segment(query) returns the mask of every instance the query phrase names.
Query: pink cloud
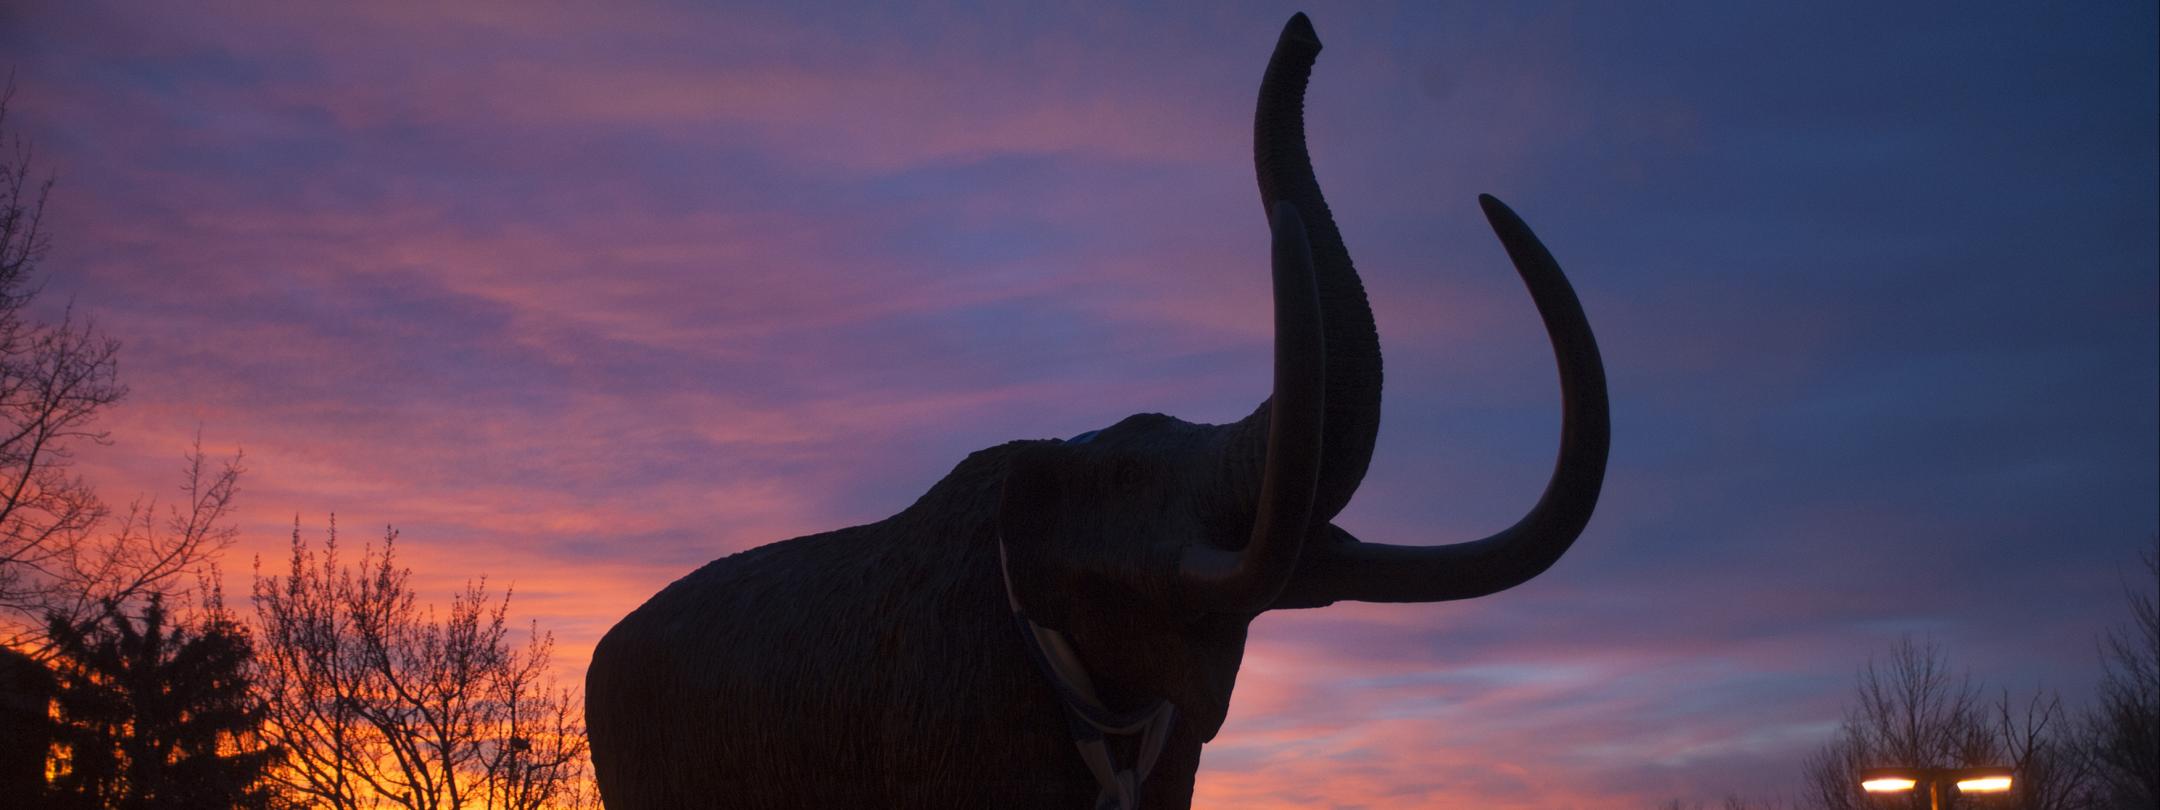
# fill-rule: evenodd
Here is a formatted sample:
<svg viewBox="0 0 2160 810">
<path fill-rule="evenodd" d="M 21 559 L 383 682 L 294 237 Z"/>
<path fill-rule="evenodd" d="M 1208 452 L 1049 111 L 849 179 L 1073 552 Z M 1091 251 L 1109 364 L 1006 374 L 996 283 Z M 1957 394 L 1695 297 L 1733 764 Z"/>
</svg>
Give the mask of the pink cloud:
<svg viewBox="0 0 2160 810">
<path fill-rule="evenodd" d="M 516 612 L 557 632 L 559 671 L 572 681 L 612 620 L 708 558 L 891 514 L 975 446 L 1098 427 L 1135 410 L 1234 420 L 1266 394 L 1267 238 L 1246 165 L 1250 95 L 1271 31 L 1239 8 L 1147 26 L 1118 12 L 1046 23 L 919 12 L 888 32 L 781 13 L 368 4 L 329 10 L 237 3 L 208 10 L 34 10 L 41 54 L 24 69 L 20 114 L 51 121 L 43 152 L 59 169 L 55 287 L 128 341 L 125 373 L 136 394 L 106 418 L 117 444 L 84 452 L 84 470 L 112 496 L 169 492 L 189 436 L 249 453 L 234 577 L 256 553 L 275 568 L 294 521 L 316 543 L 333 511 L 353 548 L 395 523 L 423 594 L 439 600 L 470 576 L 517 589 Z M 1678 474 L 1644 456 L 1755 440 L 1759 403 L 1791 400 L 1839 347 L 1834 301 L 1606 264 L 1590 253 L 1581 264 L 1626 421 L 1702 398 L 1745 406 L 1666 437 L 1677 448 L 1619 445 L 1606 508 L 1576 551 L 1545 579 L 1505 597 L 1457 606 L 1343 605 L 1260 620 L 1230 718 L 1200 774 L 1201 807 L 1640 807 L 1767 779 L 1824 735 L 1846 667 L 1873 642 L 1850 623 L 1915 621 L 1914 597 L 1810 588 L 1867 555 L 1862 538 L 1931 531 L 1931 515 L 1833 500 L 1676 549 L 1659 545 L 1708 485 L 1776 462 L 1722 456 Z M 1469 201 L 1475 185 L 1506 193 L 1557 145 L 1609 124 L 1677 149 L 1704 137 L 1694 108 L 1662 101 L 1620 117 L 1582 105 L 1598 77 L 1559 15 L 1408 48 L 1380 13 L 1341 28 L 1322 64 L 1312 105 L 1315 155 L 1371 291 L 1389 360 L 1389 409 L 1376 474 L 1341 522 L 1377 542 L 1467 540 L 1503 527 L 1534 500 L 1550 447 L 1504 458 L 1476 443 L 1513 423 L 1433 424 L 1467 410 L 1558 414 L 1554 382 L 1534 313 Z M 1806 575 L 1759 577 L 1766 560 Z"/>
</svg>

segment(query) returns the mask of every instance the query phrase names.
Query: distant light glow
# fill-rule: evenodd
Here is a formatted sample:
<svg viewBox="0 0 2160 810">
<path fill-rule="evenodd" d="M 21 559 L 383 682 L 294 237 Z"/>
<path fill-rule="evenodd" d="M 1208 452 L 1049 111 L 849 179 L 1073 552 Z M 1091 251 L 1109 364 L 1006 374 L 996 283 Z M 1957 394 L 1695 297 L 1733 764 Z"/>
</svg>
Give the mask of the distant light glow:
<svg viewBox="0 0 2160 810">
<path fill-rule="evenodd" d="M 1962 792 L 1973 793 L 1997 793 L 2010 791 L 2012 784 L 2012 777 L 1997 775 L 1961 780 L 1956 783 L 1957 788 Z"/>
<path fill-rule="evenodd" d="M 1896 792 L 1912 790 L 1918 784 L 1915 780 L 1907 778 L 1878 778 L 1865 781 L 1861 784 L 1864 790 L 1873 793 Z"/>
</svg>

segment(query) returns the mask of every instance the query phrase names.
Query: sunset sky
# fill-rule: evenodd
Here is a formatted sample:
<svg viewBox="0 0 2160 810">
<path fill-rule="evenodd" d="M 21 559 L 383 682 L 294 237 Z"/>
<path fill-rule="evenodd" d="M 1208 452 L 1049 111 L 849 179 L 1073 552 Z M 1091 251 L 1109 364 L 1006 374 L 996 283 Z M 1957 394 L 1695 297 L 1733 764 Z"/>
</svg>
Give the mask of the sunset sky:
<svg viewBox="0 0 2160 810">
<path fill-rule="evenodd" d="M 515 586 L 514 613 L 556 633 L 559 675 L 579 683 L 594 640 L 651 593 L 708 560 L 776 540 L 876 520 L 902 509 L 970 451 L 1019 438 L 1065 437 L 1150 410 L 1210 423 L 1238 419 L 1268 392 L 1268 230 L 1252 178 L 1249 125 L 1261 73 L 1284 19 L 1308 10 L 1324 44 L 1308 98 L 1313 161 L 1375 306 L 1388 372 L 1380 445 L 1364 487 L 1337 523 L 1369 541 L 1437 544 L 1503 529 L 1536 500 L 1558 443 L 1557 377 L 1535 311 L 1474 204 L 1487 191 L 1522 213 L 1569 271 L 1601 342 L 1612 387 L 1614 451 L 1601 509 L 1573 551 L 1542 579 L 1485 600 L 1431 605 L 1343 605 L 1259 619 L 1226 728 L 1204 755 L 1199 807 L 1646 808 L 1667 798 L 1795 795 L 1801 758 L 1834 730 L 1857 668 L 1905 635 L 1932 639 L 1988 687 L 2057 689 L 2080 704 L 2097 676 L 2096 635 L 2127 616 L 2121 596 L 2160 520 L 2160 24 L 2146 2 L 1857 3 L 939 4 L 899 12 L 878 4 L 98 3 L 0 2 L 0 63 L 17 85 L 8 119 L 55 175 L 43 315 L 67 306 L 119 340 L 129 397 L 101 420 L 113 443 L 80 448 L 80 468 L 114 502 L 173 495 L 188 442 L 247 457 L 227 590 L 245 594 L 251 556 L 278 565 L 294 523 L 319 542 L 333 513 L 348 545 L 395 527 L 426 598 L 443 601 L 469 576 Z"/>
</svg>

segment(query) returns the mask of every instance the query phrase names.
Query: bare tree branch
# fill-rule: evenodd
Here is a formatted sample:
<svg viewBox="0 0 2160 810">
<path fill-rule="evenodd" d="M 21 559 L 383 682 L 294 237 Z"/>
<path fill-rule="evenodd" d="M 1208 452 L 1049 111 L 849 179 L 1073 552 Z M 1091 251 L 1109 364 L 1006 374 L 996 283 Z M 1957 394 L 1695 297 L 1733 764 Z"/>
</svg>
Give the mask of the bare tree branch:
<svg viewBox="0 0 2160 810">
<path fill-rule="evenodd" d="M 2147 808 L 2160 806 L 2160 599 L 2153 590 L 2160 581 L 2160 538 L 2156 538 L 2153 547 L 2146 549 L 2142 559 L 2147 574 L 2142 583 L 2125 587 L 2125 597 L 2132 613 L 2130 624 L 2111 629 L 2101 641 L 2103 675 L 2095 702 L 2087 718 L 2086 729 L 2093 766 L 2109 808 Z"/>
<path fill-rule="evenodd" d="M 212 560 L 233 540 L 233 529 L 226 525 L 242 472 L 238 453 L 220 465 L 209 463 L 197 439 L 183 472 L 183 501 L 161 513 L 155 500 L 138 500 L 116 520 L 93 487 L 74 472 L 74 453 L 83 446 L 106 443 L 110 437 L 95 424 L 101 413 L 128 393 L 118 379 L 119 344 L 67 307 L 52 321 L 40 320 L 32 309 L 42 288 L 37 272 L 51 245 L 44 210 L 55 179 L 34 172 L 32 145 L 6 127 L 13 88 L 12 77 L 0 94 L 0 642 L 42 657 L 49 650 L 49 616 L 80 622 L 97 614 L 102 604 L 135 604 L 148 594 L 161 593 L 183 605 L 192 594 L 187 581 L 201 578 Z"/>
<path fill-rule="evenodd" d="M 2029 810 L 2084 810 L 2091 807 L 2089 783 L 2075 737 L 2070 734 L 2057 695 L 2039 690 L 2019 709 L 2007 691 L 1991 706 L 1966 674 L 1951 672 L 1947 657 L 1938 645 L 1905 638 L 1882 660 L 1870 660 L 1858 675 L 1853 701 L 1838 732 L 1804 762 L 1808 805 L 1823 810 L 1862 810 L 1884 806 L 1860 791 L 1858 772 L 1873 767 L 1945 768 L 2010 766 L 2018 788 L 1987 806 Z"/>
<path fill-rule="evenodd" d="M 308 548 L 295 527 L 288 569 L 283 576 L 264 576 L 258 563 L 254 586 L 261 646 L 258 681 L 271 708 L 267 736 L 290 753 L 290 766 L 280 775 L 292 792 L 322 806 L 345 809 L 388 807 L 408 810 L 596 808 L 590 791 L 585 736 L 576 696 L 546 679 L 553 638 L 534 627 L 522 647 L 509 641 L 508 592 L 494 598 L 483 580 L 471 581 L 441 615 L 420 607 L 409 583 L 410 571 L 395 564 L 396 532 L 387 531 L 380 553 L 367 547 L 354 567 L 340 565 L 334 523 L 320 554 Z"/>
</svg>

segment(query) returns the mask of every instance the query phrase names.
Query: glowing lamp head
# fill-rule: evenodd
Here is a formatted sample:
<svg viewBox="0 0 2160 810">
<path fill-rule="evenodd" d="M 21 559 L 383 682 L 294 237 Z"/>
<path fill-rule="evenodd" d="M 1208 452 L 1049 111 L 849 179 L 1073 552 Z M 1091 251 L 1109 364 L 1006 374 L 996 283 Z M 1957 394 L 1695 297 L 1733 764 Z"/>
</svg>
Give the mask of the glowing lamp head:
<svg viewBox="0 0 2160 810">
<path fill-rule="evenodd" d="M 1861 784 L 1864 791 L 1871 793 L 1892 793 L 1911 791 L 1917 786 L 1917 781 L 1910 778 L 1892 776 L 1866 779 Z"/>
<path fill-rule="evenodd" d="M 1861 787 L 1866 792 L 1872 794 L 1903 793 L 1911 791 L 1918 787 L 1923 774 L 1912 769 L 1892 767 L 1890 768 L 1873 768 L 1862 771 L 1859 775 Z"/>
<path fill-rule="evenodd" d="M 2012 790 L 2013 778 L 2006 773 L 1972 774 L 1957 781 L 1956 786 L 1961 793 L 2003 793 Z"/>
</svg>

